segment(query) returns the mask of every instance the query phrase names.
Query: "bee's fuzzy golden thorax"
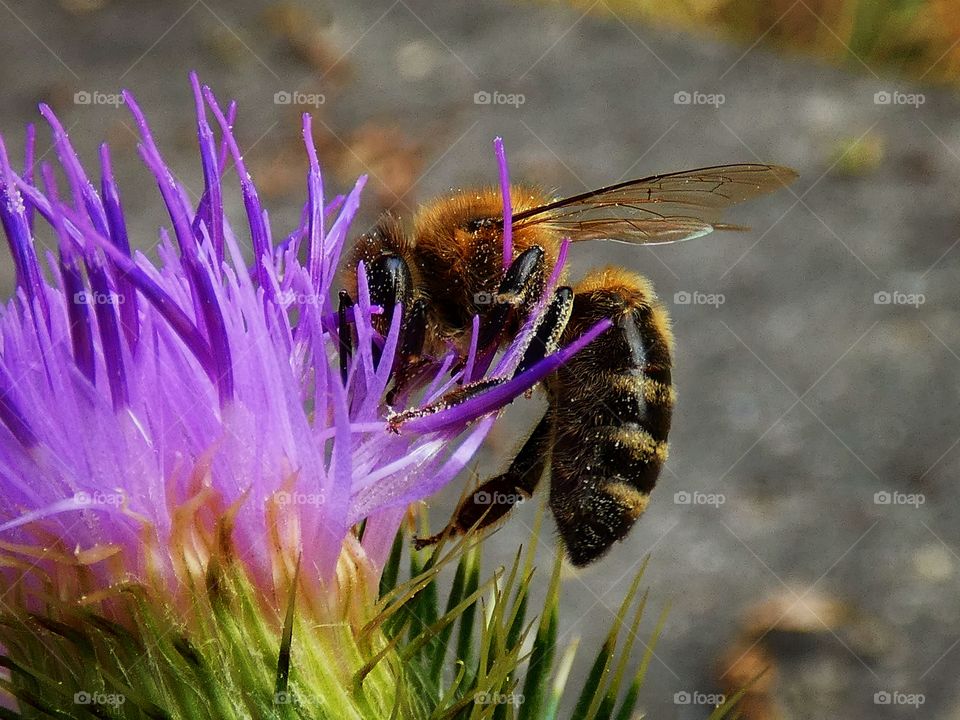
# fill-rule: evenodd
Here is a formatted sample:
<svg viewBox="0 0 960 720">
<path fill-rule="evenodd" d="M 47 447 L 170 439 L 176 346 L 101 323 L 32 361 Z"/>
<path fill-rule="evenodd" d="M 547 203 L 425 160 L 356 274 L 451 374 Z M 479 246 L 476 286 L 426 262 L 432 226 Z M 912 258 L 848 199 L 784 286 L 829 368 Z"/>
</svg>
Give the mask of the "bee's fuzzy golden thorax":
<svg viewBox="0 0 960 720">
<path fill-rule="evenodd" d="M 468 332 L 473 314 L 484 314 L 489 306 L 489 298 L 496 293 L 504 272 L 503 265 L 502 197 L 499 189 L 487 188 L 478 190 L 457 192 L 422 207 L 415 218 L 412 238 L 414 259 L 424 294 L 432 298 L 437 314 L 435 320 L 441 333 L 451 337 Z M 553 268 L 557 260 L 560 238 L 549 228 L 539 224 L 529 227 L 515 229 L 513 236 L 513 258 L 536 244 L 544 248 L 547 273 Z M 540 191 L 516 186 L 512 188 L 511 201 L 515 213 L 542 205 L 551 199 Z"/>
</svg>

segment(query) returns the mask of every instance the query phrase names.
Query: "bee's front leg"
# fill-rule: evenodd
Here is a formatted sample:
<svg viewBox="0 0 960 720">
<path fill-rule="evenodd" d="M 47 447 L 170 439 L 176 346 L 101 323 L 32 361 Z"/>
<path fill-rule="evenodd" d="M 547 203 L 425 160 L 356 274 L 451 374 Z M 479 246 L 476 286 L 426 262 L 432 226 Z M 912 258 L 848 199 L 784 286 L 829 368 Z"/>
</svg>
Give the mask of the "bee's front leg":
<svg viewBox="0 0 960 720">
<path fill-rule="evenodd" d="M 537 324 L 519 364 L 514 372 L 515 377 L 558 349 L 560 340 L 569 321 L 573 307 L 573 290 L 569 287 L 565 286 L 557 289 L 551 302 Z"/>
<path fill-rule="evenodd" d="M 340 374 L 342 382 L 346 385 L 350 360 L 353 352 L 353 341 L 352 330 L 347 321 L 347 312 L 355 304 L 346 290 L 341 290 L 339 294 L 338 319 L 337 327 L 338 333 L 338 349 Z"/>
<path fill-rule="evenodd" d="M 366 269 L 371 303 L 380 306 L 383 311 L 375 322 L 376 329 L 384 336 L 388 333 L 397 304 L 401 304 L 403 313 L 408 315 L 414 293 L 412 274 L 406 260 L 399 255 L 389 252 L 381 255 L 371 262 Z M 374 364 L 379 365 L 380 357 L 380 348 L 373 346 Z M 406 321 L 404 316 L 401 323 L 401 332 Z"/>
<path fill-rule="evenodd" d="M 395 359 L 393 384 L 386 397 L 387 405 L 393 405 L 398 395 L 410 380 L 422 369 L 424 362 L 422 357 L 427 331 L 427 301 L 423 298 L 418 298 L 411 306 L 408 313 L 404 307 L 404 316 L 401 327 L 401 334 L 398 352 Z"/>
<path fill-rule="evenodd" d="M 545 270 L 545 253 L 542 247 L 535 245 L 522 253 L 512 262 L 505 274 L 493 299 L 494 306 L 483 318 L 478 341 L 478 348 L 486 348 L 500 337 L 517 308 L 530 304 L 542 292 Z"/>
<path fill-rule="evenodd" d="M 405 385 L 422 366 L 422 357 L 427 331 L 428 304 L 425 298 L 418 297 L 407 259 L 392 252 L 386 252 L 369 263 L 367 270 L 371 303 L 381 307 L 384 311 L 375 321 L 376 328 L 384 337 L 388 333 L 398 304 L 401 310 L 400 334 L 392 368 L 394 382 L 386 398 L 387 404 L 392 404 Z M 374 363 L 379 365 L 381 353 L 380 348 L 373 346 Z"/>
<path fill-rule="evenodd" d="M 412 417 L 421 417 L 443 409 L 455 406 L 470 398 L 508 381 L 556 350 L 571 314 L 573 303 L 573 293 L 570 287 L 562 287 L 557 289 L 551 302 L 537 324 L 518 365 L 511 375 L 484 379 L 466 384 L 447 392 L 435 402 L 427 406 L 410 410 L 397 414 L 390 422 L 398 428 L 406 420 Z"/>
</svg>

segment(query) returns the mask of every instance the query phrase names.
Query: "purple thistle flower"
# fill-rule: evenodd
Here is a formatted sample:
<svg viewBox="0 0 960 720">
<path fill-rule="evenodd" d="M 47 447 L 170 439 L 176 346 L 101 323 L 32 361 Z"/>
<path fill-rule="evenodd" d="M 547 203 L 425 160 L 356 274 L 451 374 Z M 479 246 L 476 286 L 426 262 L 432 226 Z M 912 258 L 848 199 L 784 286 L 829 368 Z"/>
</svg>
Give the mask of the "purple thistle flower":
<svg viewBox="0 0 960 720">
<path fill-rule="evenodd" d="M 0 310 L 0 536 L 7 549 L 42 546 L 49 537 L 98 559 L 122 551 L 125 570 L 136 576 L 176 572 L 179 562 L 161 550 L 182 528 L 185 507 L 211 527 L 229 516 L 233 547 L 256 579 L 275 578 L 277 558 L 301 558 L 303 574 L 330 578 L 352 527 L 366 520 L 361 546 L 375 571 L 381 568 L 408 505 L 439 490 L 468 464 L 503 406 L 543 378 L 608 326 L 600 324 L 576 343 L 521 374 L 447 408 L 440 398 L 459 381 L 511 377 L 535 318 L 489 373 L 493 358 L 478 358 L 475 340 L 461 370 L 450 373 L 457 357 L 438 358 L 431 380 L 413 393 L 405 414 L 393 415 L 383 402 L 398 341 L 401 312 L 395 312 L 387 337 L 377 335 L 363 266 L 358 272 L 358 300 L 347 316 L 359 340 L 343 384 L 338 367 L 338 317 L 330 299 L 337 290 L 337 269 L 366 178 L 361 177 L 346 197 L 326 201 L 308 114 L 303 118 L 303 136 L 308 157 L 307 196 L 300 225 L 278 244 L 232 131 L 235 104 L 225 114 L 211 91 L 192 76 L 204 189 L 196 203 L 166 165 L 134 96 L 123 93 L 141 134 L 140 154 L 159 188 L 173 231 L 161 230 L 157 262 L 132 249 L 107 146 L 101 146 L 98 185 L 88 176 L 55 114 L 43 105 L 40 111 L 51 128 L 66 188 L 58 188 L 52 167 L 43 163 L 35 180 L 31 127 L 24 172 L 15 171 L 0 138 L 0 215 L 16 266 L 16 293 Z M 226 219 L 222 184 L 228 161 L 237 173 L 247 225 L 237 233 Z M 38 257 L 34 228 L 36 215 L 48 223 L 56 238 L 56 251 Z M 199 541 L 190 545 L 200 568 L 211 549 Z M 248 243 L 253 249 L 252 267 L 247 266 L 240 247 Z"/>
</svg>

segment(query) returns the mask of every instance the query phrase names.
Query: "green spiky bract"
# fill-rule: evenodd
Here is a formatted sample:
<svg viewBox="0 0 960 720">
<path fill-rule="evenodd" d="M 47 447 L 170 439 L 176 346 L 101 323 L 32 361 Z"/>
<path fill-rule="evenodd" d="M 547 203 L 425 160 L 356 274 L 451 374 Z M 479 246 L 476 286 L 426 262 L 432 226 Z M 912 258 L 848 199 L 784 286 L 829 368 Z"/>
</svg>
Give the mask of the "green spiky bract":
<svg viewBox="0 0 960 720">
<path fill-rule="evenodd" d="M 367 595 L 362 587 L 350 589 L 352 610 L 339 621 L 319 622 L 316 608 L 291 592 L 278 603 L 265 603 L 258 586 L 246 576 L 240 564 L 217 556 L 208 562 L 203 579 L 188 591 L 189 604 L 175 603 L 137 583 L 120 584 L 99 595 L 68 602 L 40 592 L 32 600 L 42 599 L 42 611 L 29 613 L 4 607 L 0 623 L 1 664 L 9 673 L 0 683 L 17 701 L 18 710 L 0 709 L 0 718 L 129 718 L 214 719 L 307 718 L 473 720 L 555 720 L 559 715 L 577 645 L 576 638 L 563 648 L 559 607 L 561 559 L 555 559 L 544 604 L 535 619 L 527 615 L 542 510 L 527 549 L 519 551 L 511 565 L 483 576 L 481 565 L 482 536 L 473 532 L 428 551 L 409 550 L 409 573 L 400 573 L 408 539 L 401 532 L 381 576 L 379 591 Z M 572 718 L 587 720 L 627 720 L 635 716 L 640 689 L 666 616 L 660 618 L 638 667 L 630 669 L 630 658 L 648 597 L 637 592 L 646 562 L 634 579 L 577 699 Z M 289 587 L 307 582 L 297 564 Z M 365 613 L 355 606 L 376 596 Z"/>
<path fill-rule="evenodd" d="M 420 690 L 406 701 L 419 717 L 435 720 L 558 720 L 562 701 L 569 691 L 567 681 L 579 641 L 575 638 L 563 649 L 559 607 L 561 556 L 556 555 L 544 604 L 536 618 L 528 618 L 531 584 L 535 576 L 534 549 L 538 543 L 543 511 L 542 507 L 526 551 L 521 549 L 510 566 L 498 568 L 482 582 L 481 578 L 481 544 L 473 533 L 461 538 L 451 550 L 440 546 L 429 554 L 411 550 L 410 579 L 398 584 L 404 544 L 398 537 L 383 577 L 381 592 L 385 632 L 397 646 L 406 680 L 401 686 Z M 638 667 L 630 669 L 630 658 L 646 603 L 646 595 L 635 602 L 646 561 L 637 573 L 580 694 L 573 716 L 587 720 L 634 719 L 641 685 L 667 617 L 664 611 L 652 636 L 643 643 L 647 649 Z M 455 570 L 445 601 L 434 591 L 416 589 L 455 561 Z"/>
<path fill-rule="evenodd" d="M 11 673 L 0 685 L 18 700 L 19 713 L 1 713 L 0 717 L 45 718 L 169 718 L 230 720 L 244 718 L 345 718 L 361 720 L 379 716 L 381 708 L 395 704 L 395 660 L 387 657 L 372 671 L 362 692 L 352 693 L 348 681 L 352 669 L 360 667 L 386 644 L 380 635 L 360 641 L 348 621 L 327 623 L 320 627 L 290 605 L 289 613 L 265 604 L 258 588 L 237 568 L 210 561 L 204 583 L 191 590 L 189 607 L 173 606 L 143 585 L 131 584 L 112 588 L 108 600 L 87 606 L 81 602 L 64 602 L 48 595 L 42 612 L 11 611 L 6 605 L 0 623 L 0 643 L 6 650 L 0 661 Z"/>
</svg>

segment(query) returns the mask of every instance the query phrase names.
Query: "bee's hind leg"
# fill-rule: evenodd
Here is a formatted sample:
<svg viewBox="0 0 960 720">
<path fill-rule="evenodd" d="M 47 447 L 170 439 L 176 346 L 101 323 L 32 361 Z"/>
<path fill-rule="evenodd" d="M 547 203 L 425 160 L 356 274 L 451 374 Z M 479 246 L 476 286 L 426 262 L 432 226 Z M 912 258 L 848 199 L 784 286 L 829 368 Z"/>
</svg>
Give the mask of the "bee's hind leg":
<svg viewBox="0 0 960 720">
<path fill-rule="evenodd" d="M 437 543 L 443 538 L 462 534 L 475 527 L 479 529 L 490 527 L 503 519 L 515 505 L 524 501 L 532 495 L 543 474 L 550 454 L 549 449 L 552 432 L 551 416 L 549 410 L 540 421 L 517 454 L 506 472 L 484 482 L 463 499 L 448 524 L 440 533 L 424 538 L 414 538 L 415 547 L 419 549 Z"/>
<path fill-rule="evenodd" d="M 446 537 L 462 534 L 474 527 L 485 528 L 498 523 L 512 510 L 513 506 L 531 496 L 542 476 L 551 453 L 552 431 L 552 412 L 548 410 L 515 457 L 507 471 L 483 483 L 461 502 L 448 525 L 438 534 L 425 538 L 415 538 L 415 546 L 419 549 L 437 542 Z M 556 289 L 552 301 L 540 319 L 513 376 L 520 374 L 557 349 L 573 309 L 573 290 L 567 286 Z M 488 389 L 490 385 L 488 381 L 456 390 L 458 397 Z"/>
</svg>

